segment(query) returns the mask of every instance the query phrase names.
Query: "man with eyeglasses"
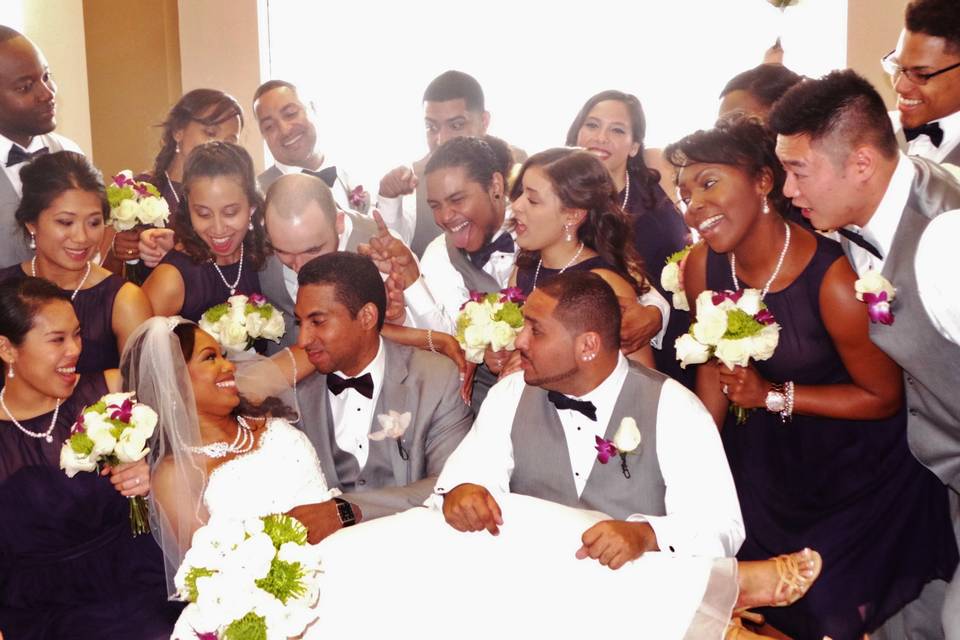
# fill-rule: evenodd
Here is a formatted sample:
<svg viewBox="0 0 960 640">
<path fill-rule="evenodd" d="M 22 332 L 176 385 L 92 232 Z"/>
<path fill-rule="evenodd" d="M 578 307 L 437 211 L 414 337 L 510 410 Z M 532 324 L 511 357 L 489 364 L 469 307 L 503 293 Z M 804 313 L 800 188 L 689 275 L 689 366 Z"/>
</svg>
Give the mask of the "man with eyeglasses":
<svg viewBox="0 0 960 640">
<path fill-rule="evenodd" d="M 896 49 L 882 59 L 883 68 L 890 76 L 898 96 L 897 109 L 902 130 L 898 132 L 898 141 L 908 154 L 920 156 L 937 162 L 960 165 L 960 3 L 955 0 L 915 0 L 906 7 L 904 29 L 900 35 Z"/>
</svg>

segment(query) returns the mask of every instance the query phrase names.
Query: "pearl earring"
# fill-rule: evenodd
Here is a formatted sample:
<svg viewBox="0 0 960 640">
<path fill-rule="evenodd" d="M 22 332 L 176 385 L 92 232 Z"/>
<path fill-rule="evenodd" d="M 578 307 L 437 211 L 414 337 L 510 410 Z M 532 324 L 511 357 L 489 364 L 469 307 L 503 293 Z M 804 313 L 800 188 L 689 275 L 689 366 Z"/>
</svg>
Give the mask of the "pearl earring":
<svg viewBox="0 0 960 640">
<path fill-rule="evenodd" d="M 30 249 L 35 250 L 36 248 L 35 234 L 32 232 L 30 232 L 30 240 L 28 245 Z"/>
<path fill-rule="evenodd" d="M 9 366 L 7 377 L 11 379 L 15 377 L 13 365 L 13 363 L 10 363 Z"/>
<path fill-rule="evenodd" d="M 181 153 L 181 149 L 178 141 L 175 144 L 175 152 L 176 154 L 180 154 Z"/>
<path fill-rule="evenodd" d="M 565 235 L 565 241 L 572 242 L 574 238 L 572 233 L 570 229 L 572 225 L 571 226 L 569 223 L 564 225 Z"/>
<path fill-rule="evenodd" d="M 763 194 L 762 201 L 762 212 L 765 216 L 766 215 L 770 213 L 770 210 L 767 196 Z"/>
<path fill-rule="evenodd" d="M 248 224 L 248 229 L 249 231 L 253 231 L 254 230 L 254 226 L 252 220 L 253 219 L 251 219 Z"/>
</svg>

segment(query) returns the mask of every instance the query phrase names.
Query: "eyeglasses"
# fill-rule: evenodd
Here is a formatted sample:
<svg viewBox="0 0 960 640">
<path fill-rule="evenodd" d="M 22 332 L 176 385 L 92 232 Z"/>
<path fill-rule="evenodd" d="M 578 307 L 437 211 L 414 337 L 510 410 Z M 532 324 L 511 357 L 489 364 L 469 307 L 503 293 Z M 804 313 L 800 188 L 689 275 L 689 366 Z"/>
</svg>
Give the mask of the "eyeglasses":
<svg viewBox="0 0 960 640">
<path fill-rule="evenodd" d="M 891 76 L 895 83 L 902 74 L 912 83 L 918 85 L 925 85 L 932 78 L 956 68 L 960 67 L 960 62 L 930 73 L 925 73 L 910 69 L 902 68 L 892 57 L 896 52 L 895 50 L 890 52 L 881 59 L 881 64 L 885 72 Z"/>
</svg>

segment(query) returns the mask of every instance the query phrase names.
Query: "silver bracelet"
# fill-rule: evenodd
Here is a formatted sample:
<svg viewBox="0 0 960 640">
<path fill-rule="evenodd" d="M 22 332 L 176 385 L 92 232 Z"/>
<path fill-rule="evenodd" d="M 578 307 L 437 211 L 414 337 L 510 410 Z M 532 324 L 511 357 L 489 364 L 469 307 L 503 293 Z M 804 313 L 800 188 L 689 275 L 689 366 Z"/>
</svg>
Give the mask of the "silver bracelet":
<svg viewBox="0 0 960 640">
<path fill-rule="evenodd" d="M 438 352 L 432 338 L 432 329 L 427 328 L 427 341 L 429 350 L 433 353 L 438 353 Z"/>
<path fill-rule="evenodd" d="M 780 413 L 781 420 L 785 423 L 791 420 L 794 407 L 794 398 L 795 386 L 793 381 L 788 381 L 784 383 L 785 403 L 785 407 Z"/>
</svg>

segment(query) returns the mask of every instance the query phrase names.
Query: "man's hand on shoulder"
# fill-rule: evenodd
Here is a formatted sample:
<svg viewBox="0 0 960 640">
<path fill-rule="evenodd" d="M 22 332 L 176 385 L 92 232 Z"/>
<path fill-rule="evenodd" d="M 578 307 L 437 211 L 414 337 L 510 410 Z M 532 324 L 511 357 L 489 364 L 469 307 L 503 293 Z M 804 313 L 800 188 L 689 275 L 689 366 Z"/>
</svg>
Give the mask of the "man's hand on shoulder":
<svg viewBox="0 0 960 640">
<path fill-rule="evenodd" d="M 446 522 L 459 531 L 468 532 L 486 530 L 493 535 L 499 535 L 499 528 L 503 523 L 501 512 L 498 504 L 486 488 L 475 484 L 465 483 L 459 485 L 444 495 L 443 511 Z"/>
<path fill-rule="evenodd" d="M 308 543 L 316 544 L 342 527 L 336 503 L 331 499 L 324 502 L 297 506 L 285 514 L 300 521 L 308 530 Z M 362 513 L 358 505 L 350 503 L 357 522 L 362 521 Z"/>
<path fill-rule="evenodd" d="M 655 533 L 648 522 L 632 522 L 617 520 L 607 520 L 598 523 L 586 531 L 582 536 L 582 547 L 575 553 L 578 559 L 592 558 L 614 570 L 618 569 L 628 562 L 637 559 L 647 551 L 659 550 Z"/>
</svg>

